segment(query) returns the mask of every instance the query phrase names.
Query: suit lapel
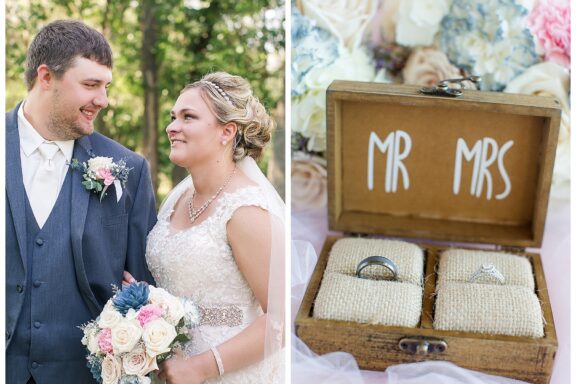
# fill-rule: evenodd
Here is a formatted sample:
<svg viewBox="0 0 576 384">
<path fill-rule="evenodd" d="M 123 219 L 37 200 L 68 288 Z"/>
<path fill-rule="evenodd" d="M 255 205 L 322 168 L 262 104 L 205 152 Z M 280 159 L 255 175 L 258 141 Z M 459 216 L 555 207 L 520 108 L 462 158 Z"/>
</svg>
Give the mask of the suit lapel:
<svg viewBox="0 0 576 384">
<path fill-rule="evenodd" d="M 82 242 L 88 211 L 91 192 L 85 189 L 82 183 L 83 179 L 82 172 L 70 169 L 71 175 L 72 186 L 71 207 L 72 205 L 71 218 L 71 237 L 74 263 L 76 275 L 80 291 L 94 317 L 98 315 L 101 309 L 90 287 L 84 265 L 83 257 Z M 92 148 L 89 136 L 85 136 L 76 140 L 73 153 L 73 158 L 78 160 L 80 163 L 85 162 L 93 155 Z"/>
<path fill-rule="evenodd" d="M 20 107 L 21 103 L 6 115 L 6 190 L 9 204 L 15 229 L 20 252 L 24 268 L 26 268 L 26 221 L 24 212 L 26 211 L 26 193 L 23 182 L 22 169 L 20 155 L 20 145 L 18 129 L 18 120 L 17 113 Z"/>
</svg>

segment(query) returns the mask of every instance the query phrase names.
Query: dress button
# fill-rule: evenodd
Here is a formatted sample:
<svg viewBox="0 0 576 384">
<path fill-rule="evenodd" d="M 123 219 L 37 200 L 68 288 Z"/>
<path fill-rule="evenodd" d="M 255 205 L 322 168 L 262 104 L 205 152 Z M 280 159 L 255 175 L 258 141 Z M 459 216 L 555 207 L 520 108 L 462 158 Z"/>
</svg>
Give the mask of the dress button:
<svg viewBox="0 0 576 384">
<path fill-rule="evenodd" d="M 37 281 L 34 281 L 33 286 L 37 288 L 40 287 L 41 283 L 39 280 L 35 280 Z"/>
<path fill-rule="evenodd" d="M 35 322 L 34 323 L 34 327 L 36 328 L 40 328 L 41 324 L 41 323 L 37 321 Z"/>
<path fill-rule="evenodd" d="M 36 240 L 36 244 L 40 246 L 42 246 L 44 244 L 44 240 L 40 238 L 37 238 Z"/>
<path fill-rule="evenodd" d="M 35 369 L 38 367 L 38 363 L 36 362 L 32 362 L 31 366 L 34 370 Z"/>
<path fill-rule="evenodd" d="M 24 290 L 23 286 L 19 284 L 16 286 L 16 290 L 18 293 L 22 293 Z"/>
</svg>

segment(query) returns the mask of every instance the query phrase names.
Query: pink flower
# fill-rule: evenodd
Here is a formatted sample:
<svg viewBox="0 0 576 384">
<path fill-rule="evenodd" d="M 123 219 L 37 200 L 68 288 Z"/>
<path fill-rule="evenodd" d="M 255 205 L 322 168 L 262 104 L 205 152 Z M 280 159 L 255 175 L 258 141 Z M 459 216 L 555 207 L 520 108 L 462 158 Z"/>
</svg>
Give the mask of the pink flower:
<svg viewBox="0 0 576 384">
<path fill-rule="evenodd" d="M 104 180 L 104 184 L 107 186 L 111 185 L 114 182 L 115 178 L 112 174 L 110 170 L 105 168 L 100 168 L 96 173 L 97 177 Z"/>
<path fill-rule="evenodd" d="M 543 54 L 546 60 L 554 62 L 570 70 L 570 4 L 569 0 L 540 0 L 536 6 L 532 11 L 528 19 L 528 24 L 535 38 L 538 51 Z"/>
<path fill-rule="evenodd" d="M 111 328 L 103 328 L 98 334 L 98 343 L 100 350 L 104 353 L 112 353 L 113 349 L 112 344 Z"/>
<path fill-rule="evenodd" d="M 143 328 L 148 322 L 158 319 L 163 315 L 164 311 L 157 305 L 153 304 L 149 304 L 142 307 L 139 311 L 137 318 Z"/>
</svg>

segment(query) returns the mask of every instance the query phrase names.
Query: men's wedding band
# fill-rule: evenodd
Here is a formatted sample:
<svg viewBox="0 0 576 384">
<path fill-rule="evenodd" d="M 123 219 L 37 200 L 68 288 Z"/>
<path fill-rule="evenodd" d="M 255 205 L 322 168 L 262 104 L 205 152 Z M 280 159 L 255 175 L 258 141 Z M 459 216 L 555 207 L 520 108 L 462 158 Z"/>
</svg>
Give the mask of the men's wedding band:
<svg viewBox="0 0 576 384">
<path fill-rule="evenodd" d="M 478 270 L 469 278 L 468 283 L 476 283 L 480 279 L 487 277 L 491 278 L 501 285 L 504 285 L 505 279 L 501 272 L 497 270 L 493 264 L 482 264 Z"/>
<path fill-rule="evenodd" d="M 392 274 L 392 280 L 394 281 L 398 280 L 398 268 L 396 264 L 388 258 L 381 256 L 371 256 L 364 259 L 357 265 L 356 274 L 357 278 L 366 278 L 368 277 L 363 277 L 361 273 L 363 269 L 371 265 L 377 265 L 382 266 L 389 270 Z"/>
</svg>

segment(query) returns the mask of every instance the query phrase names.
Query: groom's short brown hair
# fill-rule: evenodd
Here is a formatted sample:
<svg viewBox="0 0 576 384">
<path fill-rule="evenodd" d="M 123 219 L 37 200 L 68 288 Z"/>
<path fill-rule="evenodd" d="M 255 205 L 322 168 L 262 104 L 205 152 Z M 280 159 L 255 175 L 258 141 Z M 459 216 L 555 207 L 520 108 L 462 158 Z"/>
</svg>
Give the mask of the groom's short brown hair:
<svg viewBox="0 0 576 384">
<path fill-rule="evenodd" d="M 54 74 L 56 78 L 61 78 L 70 67 L 76 57 L 83 57 L 94 61 L 111 69 L 113 62 L 111 48 L 102 34 L 82 22 L 75 20 L 57 20 L 43 27 L 31 43 L 27 53 L 25 78 L 27 89 L 31 90 L 34 85 L 37 75 L 37 70 L 40 65 L 46 64 Z"/>
</svg>

